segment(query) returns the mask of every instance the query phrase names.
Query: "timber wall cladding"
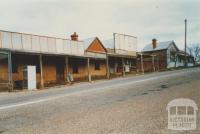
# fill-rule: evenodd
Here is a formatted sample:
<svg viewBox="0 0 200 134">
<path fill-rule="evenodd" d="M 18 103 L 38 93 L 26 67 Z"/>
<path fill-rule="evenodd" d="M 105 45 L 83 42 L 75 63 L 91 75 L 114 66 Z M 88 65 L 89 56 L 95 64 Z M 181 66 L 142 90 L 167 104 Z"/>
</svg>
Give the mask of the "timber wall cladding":
<svg viewBox="0 0 200 134">
<path fill-rule="evenodd" d="M 19 82 L 23 80 L 23 70 L 24 66 L 31 65 L 37 66 L 36 67 L 37 71 L 36 78 L 38 86 L 40 83 L 40 72 L 39 61 L 39 57 L 37 56 L 23 55 L 19 54 L 21 55 L 16 55 L 12 56 L 14 57 L 12 61 L 14 66 L 16 66 L 14 70 L 13 71 L 13 81 L 19 81 Z M 58 81 L 57 76 L 58 72 L 57 74 L 56 70 L 59 65 L 60 67 L 63 66 L 63 74 L 60 74 L 64 76 L 64 58 L 58 57 L 43 56 L 42 58 L 43 62 L 43 66 L 42 64 L 43 70 L 43 79 L 45 84 L 53 83 L 57 83 Z M 64 81 L 64 78 L 63 79 Z"/>
<path fill-rule="evenodd" d="M 43 64 L 43 73 L 44 83 L 51 82 L 56 82 L 56 66 L 53 64 Z"/>
<path fill-rule="evenodd" d="M 36 78 L 38 84 L 40 81 L 40 70 L 39 65 L 38 56 L 24 55 L 20 54 L 16 54 L 12 56 L 12 64 L 14 65 L 13 68 L 13 81 L 22 81 L 23 79 L 23 70 L 24 66 L 31 65 L 32 65 L 36 66 L 37 74 L 36 73 L 37 79 Z"/>
<path fill-rule="evenodd" d="M 75 59 L 69 59 L 69 73 L 72 74 L 73 74 L 74 79 L 77 80 L 87 80 L 88 78 L 87 60 L 85 59 L 79 59 L 73 58 Z M 106 61 L 102 60 L 90 60 L 90 66 L 89 70 L 91 75 L 95 78 L 102 77 L 106 76 Z M 73 65 L 79 66 L 78 67 L 78 73 L 73 73 Z M 100 70 L 95 70 L 95 62 L 99 62 L 100 66 Z"/>
<path fill-rule="evenodd" d="M 42 61 L 43 59 L 43 75 L 44 83 L 45 83 L 54 82 L 52 83 L 56 82 L 56 61 L 55 63 L 56 59 L 57 58 L 52 57 L 48 56 L 50 57 L 43 57 Z"/>
<path fill-rule="evenodd" d="M 90 65 L 90 71 L 92 76 L 96 77 L 100 76 L 98 77 L 106 76 L 106 61 L 104 60 L 91 60 Z M 100 66 L 100 69 L 99 70 L 95 70 L 95 62 L 98 62 Z"/>
<path fill-rule="evenodd" d="M 86 80 L 88 75 L 87 66 L 87 60 L 85 59 L 73 58 L 69 58 L 69 73 L 73 75 L 74 80 Z M 73 73 L 73 66 L 77 66 L 78 67 L 78 71 L 77 73 Z"/>
<path fill-rule="evenodd" d="M 8 66 L 7 59 L 3 60 L 0 60 L 0 81 L 7 81 L 8 79 Z"/>
</svg>

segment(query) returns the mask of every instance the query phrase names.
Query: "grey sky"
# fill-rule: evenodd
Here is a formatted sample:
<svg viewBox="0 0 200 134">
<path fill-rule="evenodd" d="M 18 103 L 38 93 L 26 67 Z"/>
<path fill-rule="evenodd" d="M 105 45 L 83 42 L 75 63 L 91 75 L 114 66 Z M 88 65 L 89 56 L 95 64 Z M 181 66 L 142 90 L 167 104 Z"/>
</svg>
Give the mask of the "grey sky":
<svg viewBox="0 0 200 134">
<path fill-rule="evenodd" d="M 133 35 L 138 37 L 138 46 L 139 50 L 145 46 L 143 45 L 150 43 L 152 38 L 156 38 L 160 41 L 174 40 L 179 47 L 183 49 L 184 43 L 184 19 L 188 18 L 188 43 L 195 43 L 200 42 L 200 0 L 176 0 L 176 3 L 172 0 L 104 0 L 0 0 L 0 29 L 5 30 L 38 34 L 60 37 L 68 37 L 75 31 L 79 34 L 80 39 L 96 36 L 103 40 L 106 39 L 111 38 L 113 32 L 122 33 Z"/>
</svg>

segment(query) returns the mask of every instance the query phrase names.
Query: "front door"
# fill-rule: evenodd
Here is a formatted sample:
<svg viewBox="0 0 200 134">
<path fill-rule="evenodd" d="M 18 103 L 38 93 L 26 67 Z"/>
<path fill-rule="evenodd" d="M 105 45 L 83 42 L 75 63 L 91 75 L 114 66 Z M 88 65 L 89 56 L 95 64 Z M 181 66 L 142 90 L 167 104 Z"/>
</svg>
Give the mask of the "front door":
<svg viewBox="0 0 200 134">
<path fill-rule="evenodd" d="M 60 82 L 58 83 L 63 82 L 64 82 L 64 62 L 62 65 L 62 62 L 57 62 L 56 67 L 56 72 L 57 82 Z"/>
</svg>

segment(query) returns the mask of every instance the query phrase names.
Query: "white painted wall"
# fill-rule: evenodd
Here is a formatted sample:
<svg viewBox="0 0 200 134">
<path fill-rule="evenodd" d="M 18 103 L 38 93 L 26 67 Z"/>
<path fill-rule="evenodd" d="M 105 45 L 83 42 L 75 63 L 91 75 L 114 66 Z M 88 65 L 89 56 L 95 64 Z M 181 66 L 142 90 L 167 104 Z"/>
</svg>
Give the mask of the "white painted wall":
<svg viewBox="0 0 200 134">
<path fill-rule="evenodd" d="M 46 53 L 54 54 L 58 54 L 75 55 L 82 56 L 84 55 L 84 51 L 83 42 L 77 41 L 73 41 L 65 39 L 61 39 L 57 38 L 42 36 L 26 34 L 9 32 L 4 31 L 0 31 L 0 48 L 2 48 L 19 51 L 27 52 Z"/>
<path fill-rule="evenodd" d="M 170 46 L 167 50 L 167 68 L 170 68 L 175 67 L 175 62 L 172 62 L 170 59 L 171 54 L 170 56 L 171 51 L 176 51 L 175 47 L 173 46 L 175 45 L 170 45 Z"/>
<path fill-rule="evenodd" d="M 122 34 L 119 34 L 115 33 L 114 36 L 115 47 L 116 53 L 123 54 L 132 55 L 136 55 L 135 51 L 136 53 L 137 51 L 137 39 L 136 37 Z M 131 52 L 133 53 L 130 53 Z"/>
</svg>

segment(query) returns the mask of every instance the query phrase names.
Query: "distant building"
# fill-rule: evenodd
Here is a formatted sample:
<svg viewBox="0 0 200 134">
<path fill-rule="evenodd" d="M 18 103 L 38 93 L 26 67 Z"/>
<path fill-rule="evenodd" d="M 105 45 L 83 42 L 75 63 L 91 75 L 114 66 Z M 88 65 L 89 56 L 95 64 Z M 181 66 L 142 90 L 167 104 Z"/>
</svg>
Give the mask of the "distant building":
<svg viewBox="0 0 200 134">
<path fill-rule="evenodd" d="M 175 43 L 174 41 L 159 42 L 158 43 L 156 39 L 153 39 L 151 44 L 146 45 L 143 49 L 139 55 L 143 54 L 143 67 L 144 71 L 151 71 L 160 70 L 168 68 L 182 67 L 185 63 L 185 55 L 184 51 L 179 50 L 179 49 Z M 187 58 L 187 66 L 194 66 L 194 57 L 190 55 L 188 53 L 186 54 Z M 140 61 L 141 56 L 138 56 L 138 62 L 141 62 Z M 138 63 L 138 68 L 140 69 L 142 64 L 140 64 Z"/>
</svg>

